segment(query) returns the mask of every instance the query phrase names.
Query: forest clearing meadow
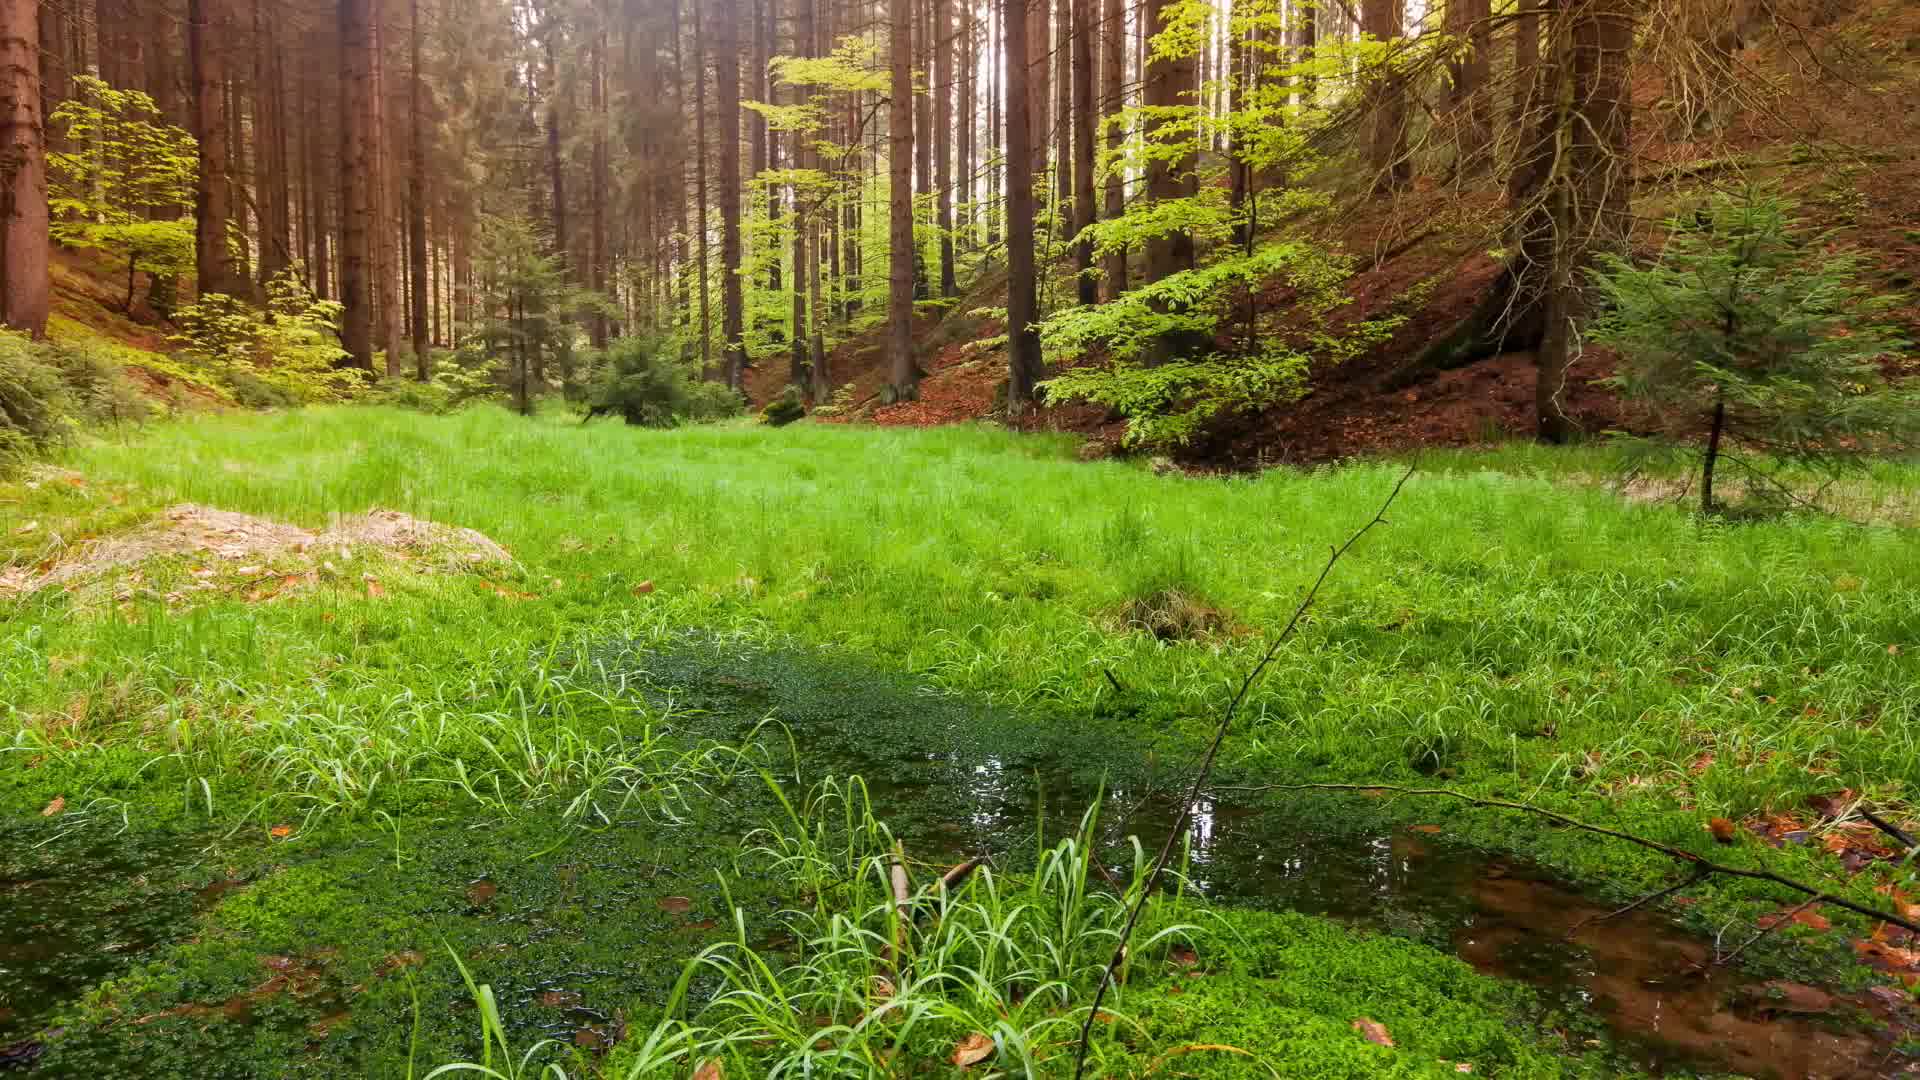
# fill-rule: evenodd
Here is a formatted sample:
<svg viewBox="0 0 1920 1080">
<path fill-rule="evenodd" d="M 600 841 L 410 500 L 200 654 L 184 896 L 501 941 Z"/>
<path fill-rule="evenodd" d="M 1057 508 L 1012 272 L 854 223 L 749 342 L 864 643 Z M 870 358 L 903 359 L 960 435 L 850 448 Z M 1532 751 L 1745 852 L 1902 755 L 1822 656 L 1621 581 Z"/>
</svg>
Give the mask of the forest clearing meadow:
<svg viewBox="0 0 1920 1080">
<path fill-rule="evenodd" d="M 1120 912 L 1226 700 L 1328 558 L 1413 467 L 1385 522 L 1346 554 L 1245 706 L 1167 890 L 1151 904 L 1092 1046 L 1092 1075 L 1325 1076 L 1673 1074 L 1822 1055 L 1894 1074 L 1908 1045 L 1841 1000 L 1906 1001 L 1902 938 L 1762 880 L 1688 878 L 1672 857 L 1528 815 L 1424 797 L 1255 790 L 1286 782 L 1428 787 L 1533 805 L 1740 866 L 1770 870 L 1881 910 L 1905 902 L 1914 871 L 1868 825 L 1810 808 L 1856 799 L 1898 818 L 1920 773 L 1920 544 L 1909 529 L 1803 513 L 1711 520 L 1592 481 L 1615 472 L 1610 450 L 1513 447 L 1227 478 L 1162 475 L 1138 463 L 1074 461 L 1070 440 L 989 430 L 720 425 L 655 432 L 473 408 L 440 419 L 366 406 L 199 418 L 91 441 L 0 490 L 9 596 L 0 601 L 0 699 L 4 707 L 0 1042 L 36 1075 L 430 1075 L 441 1065 L 511 1076 L 928 1075 L 973 1064 L 1006 1075 L 1068 1075 L 1088 992 L 1112 949 Z M 1719 994 L 1768 993 L 1739 1031 L 1653 1032 L 1562 968 L 1534 977 L 1461 937 L 1517 879 L 1599 913 L 1675 885 L 1616 931 L 1622 941 L 1749 943 Z M 317 540 L 223 550 L 147 550 L 33 587 L 182 503 L 254 516 Z M 434 545 L 327 540 L 329 521 L 378 508 L 485 534 L 511 561 Z M 1882 519 L 1905 512 L 1914 468 L 1888 462 L 1849 482 L 1852 505 Z M 977 854 L 991 860 L 942 889 L 941 875 Z M 909 871 L 911 906 L 890 893 L 893 866 Z"/>
</svg>

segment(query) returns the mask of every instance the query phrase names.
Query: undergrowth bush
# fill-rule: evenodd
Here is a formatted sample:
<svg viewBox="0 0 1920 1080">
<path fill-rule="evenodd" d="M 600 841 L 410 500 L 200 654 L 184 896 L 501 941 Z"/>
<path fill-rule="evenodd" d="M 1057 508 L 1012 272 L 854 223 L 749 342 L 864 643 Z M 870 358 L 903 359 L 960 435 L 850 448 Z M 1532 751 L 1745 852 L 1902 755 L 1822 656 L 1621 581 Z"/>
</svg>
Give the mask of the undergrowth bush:
<svg viewBox="0 0 1920 1080">
<path fill-rule="evenodd" d="M 693 365 L 679 359 L 675 351 L 656 338 L 624 337 L 610 344 L 589 396 L 589 417 L 611 413 L 622 417 L 628 424 L 651 427 L 672 427 L 687 422 L 707 422 L 739 414 L 744 407 L 739 395 L 727 386 L 702 380 Z"/>
<path fill-rule="evenodd" d="M 339 303 L 317 299 L 295 273 L 288 271 L 267 284 L 268 302 L 263 311 L 238 298 L 216 293 L 207 294 L 177 314 L 183 332 L 176 337 L 184 358 L 230 388 L 239 404 L 263 407 L 347 398 L 362 385 L 363 373 L 337 366 L 347 353 L 339 347 L 334 328 L 341 312 Z"/>
<path fill-rule="evenodd" d="M 86 423 L 140 421 L 151 415 L 152 408 L 127 379 L 110 353 L 90 343 L 36 342 L 19 333 L 0 330 L 0 473 L 18 467 L 23 461 L 64 441 Z"/>
</svg>

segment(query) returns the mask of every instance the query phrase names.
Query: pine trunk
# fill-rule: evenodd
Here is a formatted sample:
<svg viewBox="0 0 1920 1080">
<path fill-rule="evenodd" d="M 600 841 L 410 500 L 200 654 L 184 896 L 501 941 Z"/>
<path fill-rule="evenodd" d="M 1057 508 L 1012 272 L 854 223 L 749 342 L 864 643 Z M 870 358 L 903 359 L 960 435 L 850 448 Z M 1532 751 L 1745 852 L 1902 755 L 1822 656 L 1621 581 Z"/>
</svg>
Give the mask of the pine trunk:
<svg viewBox="0 0 1920 1080">
<path fill-rule="evenodd" d="M 372 337 L 372 291 L 374 219 L 373 130 L 373 25 L 375 0 L 339 0 L 342 90 L 340 297 L 343 308 L 342 346 L 348 353 L 352 365 L 368 372 L 374 371 Z"/>
<path fill-rule="evenodd" d="M 1399 192 L 1411 185 L 1411 163 L 1408 156 L 1406 91 L 1399 77 L 1391 71 L 1383 69 L 1369 80 L 1369 123 L 1367 165 L 1373 176 L 1373 189 L 1376 194 Z M 1401 34 L 1404 0 L 1362 0 L 1362 31 L 1379 42 L 1394 42 Z"/>
<path fill-rule="evenodd" d="M 1006 95 L 1012 105 L 1007 112 L 1006 198 L 1009 370 L 1007 405 L 1009 415 L 1020 416 L 1034 405 L 1043 370 L 1038 329 L 1034 182 L 1033 163 L 1036 142 L 1032 110 L 1019 105 L 1031 100 L 1029 81 L 1032 75 L 1028 34 L 1031 25 L 1020 10 L 1024 0 L 1002 0 L 1005 32 Z"/>
<path fill-rule="evenodd" d="M 416 378 L 424 383 L 431 378 L 428 302 L 428 263 L 426 157 L 426 137 L 423 98 L 422 41 L 418 0 L 409 0 L 409 163 L 407 200 L 410 277 L 413 283 L 411 310 L 412 349 Z"/>
<path fill-rule="evenodd" d="M 912 187 L 914 159 L 914 99 L 912 73 L 914 0 L 890 0 L 890 41 L 889 164 L 889 295 L 888 318 L 889 397 L 894 401 L 914 400 L 918 392 L 918 372 L 912 348 L 915 255 Z"/>
<path fill-rule="evenodd" d="M 1095 128 L 1097 119 L 1094 108 L 1093 23 L 1094 0 L 1072 0 L 1071 53 L 1072 81 L 1073 201 L 1074 214 L 1070 233 L 1083 238 L 1074 246 L 1078 301 L 1085 306 L 1098 302 L 1098 285 L 1095 275 L 1092 241 L 1083 235 L 1096 221 L 1095 176 Z"/>
<path fill-rule="evenodd" d="M 1103 0 L 1102 115 L 1115 117 L 1124 106 L 1125 69 L 1127 52 L 1125 9 L 1122 0 Z M 1105 296 L 1109 300 L 1116 298 L 1128 288 L 1127 256 L 1124 248 L 1110 252 L 1104 259 Z M 1113 168 L 1105 179 L 1104 201 L 1106 219 L 1115 220 L 1122 216 L 1125 209 L 1124 178 L 1120 169 Z M 1125 132 L 1122 123 L 1111 122 L 1106 125 L 1106 149 L 1110 159 L 1117 158 L 1124 144 Z"/>
<path fill-rule="evenodd" d="M 721 146 L 718 201 L 722 220 L 722 254 L 721 281 L 725 382 L 736 390 L 742 387 L 747 360 L 744 335 L 744 308 L 742 267 L 743 247 L 741 221 L 741 128 L 738 0 L 717 0 L 716 84 Z"/>
<path fill-rule="evenodd" d="M 932 0 L 933 22 L 929 45 L 933 52 L 934 75 L 931 87 L 933 98 L 932 144 L 935 165 L 936 225 L 938 235 L 940 294 L 944 298 L 958 295 L 955 266 L 953 198 L 953 149 L 954 36 L 951 0 Z"/>
<path fill-rule="evenodd" d="M 1147 107 L 1169 108 L 1191 103 L 1195 85 L 1195 60 L 1190 56 L 1175 58 L 1157 57 L 1147 60 L 1142 99 Z M 1194 265 L 1195 251 L 1191 235 L 1183 230 L 1151 236 L 1145 242 L 1145 281 L 1155 282 Z M 1189 194 L 1189 176 L 1194 164 L 1189 153 L 1175 157 L 1156 157 L 1145 165 L 1146 198 L 1155 203 L 1183 198 Z M 1152 38 L 1167 29 L 1167 11 L 1171 0 L 1146 0 L 1146 34 Z M 1191 134 L 1177 132 L 1168 137 L 1166 131 L 1169 125 L 1182 126 L 1164 117 L 1155 117 L 1145 122 L 1149 142 L 1191 140 Z"/>
<path fill-rule="evenodd" d="M 38 4 L 33 0 L 0 0 L 0 324 L 39 339 L 45 336 L 50 309 L 50 251 L 46 161 L 38 55 L 39 47 Z"/>
<path fill-rule="evenodd" d="M 232 189 L 229 174 L 230 136 L 225 107 L 226 80 L 223 51 L 232 31 L 223 6 L 228 0 L 188 0 L 188 42 L 193 91 L 193 132 L 198 144 L 198 178 L 196 188 L 196 269 L 200 296 L 217 293 L 243 297 L 246 289 L 235 272 L 229 233 Z"/>
</svg>

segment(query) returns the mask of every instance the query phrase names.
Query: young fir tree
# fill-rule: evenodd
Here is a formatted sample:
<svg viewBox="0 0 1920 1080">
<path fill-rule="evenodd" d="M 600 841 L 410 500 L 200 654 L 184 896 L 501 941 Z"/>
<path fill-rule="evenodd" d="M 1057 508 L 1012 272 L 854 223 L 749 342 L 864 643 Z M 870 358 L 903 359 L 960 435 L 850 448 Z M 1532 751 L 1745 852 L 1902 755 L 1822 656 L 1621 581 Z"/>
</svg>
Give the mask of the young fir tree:
<svg viewBox="0 0 1920 1080">
<path fill-rule="evenodd" d="M 1829 236 L 1804 230 L 1781 199 L 1752 195 L 1719 198 L 1693 216 L 1672 219 L 1666 248 L 1655 263 L 1641 268 L 1618 256 L 1602 255 L 1592 278 L 1607 312 L 1589 326 L 1592 339 L 1619 352 L 1620 371 L 1606 382 L 1664 415 L 1673 441 L 1701 445 L 1701 511 L 1714 511 L 1714 467 L 1730 441 L 1784 458 L 1827 468 L 1844 462 L 1861 450 L 1908 442 L 1920 429 L 1920 393 L 1888 384 L 1880 364 L 1904 344 L 1891 328 L 1874 320 L 1892 306 L 1894 298 L 1873 295 L 1861 280 L 1862 260 L 1857 253 L 1833 250 Z"/>
</svg>

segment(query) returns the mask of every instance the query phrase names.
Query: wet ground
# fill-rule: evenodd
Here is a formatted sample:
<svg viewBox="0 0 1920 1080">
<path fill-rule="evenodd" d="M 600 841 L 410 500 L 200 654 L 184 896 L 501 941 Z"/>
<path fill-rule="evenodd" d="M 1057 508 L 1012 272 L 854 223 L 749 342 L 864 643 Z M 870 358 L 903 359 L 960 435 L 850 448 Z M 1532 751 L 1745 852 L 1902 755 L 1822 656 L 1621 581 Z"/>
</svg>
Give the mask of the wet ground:
<svg viewBox="0 0 1920 1080">
<path fill-rule="evenodd" d="M 1648 1071 L 1730 1071 L 1764 1078 L 1850 1078 L 1900 1075 L 1920 1059 L 1902 1051 L 1914 1021 L 1906 995 L 1889 991 L 1844 995 L 1715 964 L 1715 946 L 1653 911 L 1609 917 L 1619 906 L 1595 902 L 1522 861 L 1481 852 L 1417 824 L 1377 833 L 1313 824 L 1313 812 L 1216 791 L 1195 805 L 1186 875 L 1197 890 L 1223 902 L 1308 913 L 1449 948 L 1482 972 L 1527 981 L 1560 1008 L 1588 1010 L 1603 1019 L 1625 1057 Z M 1051 838 L 1070 832 L 1095 795 L 1107 791 L 1101 831 L 1115 878 L 1131 869 L 1126 836 L 1140 835 L 1151 849 L 1171 826 L 1193 763 L 1157 756 L 1151 736 L 1132 743 L 1064 725 L 1038 726 L 904 685 L 876 695 L 871 672 L 778 654 L 735 652 L 709 643 L 639 659 L 649 695 L 714 724 L 746 724 L 771 714 L 790 724 L 804 761 L 867 777 L 877 815 L 895 826 L 916 856 L 938 861 L 1025 847 L 1040 828 Z M 1738 927 L 1723 949 L 1749 931 Z M 1315 804 L 1335 814 L 1338 801 Z"/>
<path fill-rule="evenodd" d="M 1543 1024 L 1572 1012 L 1600 1018 L 1625 1061 L 1653 1072 L 1721 1071 L 1784 1079 L 1897 1076 L 1913 1060 L 1899 1050 L 1911 1019 L 1898 992 L 1844 995 L 1711 964 L 1715 947 L 1652 911 L 1618 916 L 1524 862 L 1475 850 L 1430 826 L 1356 827 L 1338 801 L 1271 803 L 1219 790 L 1196 806 L 1185 873 L 1194 888 L 1223 902 L 1307 913 L 1448 948 L 1483 972 L 1527 981 L 1544 992 Z M 905 841 L 912 857 L 936 864 L 975 854 L 1031 850 L 1036 833 L 1053 839 L 1075 830 L 1086 807 L 1104 791 L 1100 838 L 1113 877 L 1130 871 L 1132 834 L 1152 845 L 1166 833 L 1192 763 L 1142 721 L 1131 738 L 1115 738 L 1115 726 L 1009 715 L 919 688 L 850 661 L 691 640 L 683 647 L 648 654 L 611 645 L 600 659 L 626 691 L 672 707 L 673 722 L 701 735 L 739 735 L 770 714 L 787 726 L 804 776 L 862 774 L 878 813 Z M 547 859 L 502 863 L 463 840 L 439 852 L 434 841 L 418 849 L 419 873 L 443 882 L 448 915 L 514 930 L 510 969 L 490 974 L 505 1013 L 571 1045 L 618 1037 L 625 1023 L 610 1004 L 663 989 L 641 954 L 694 947 L 722 908 L 708 870 L 671 866 L 650 855 L 574 849 Z M 53 1009 L 194 929 L 194 916 L 243 883 L 206 837 L 158 840 L 96 822 L 77 830 L 34 820 L 0 834 L 0 1067 L 34 1064 Z M 301 998 L 290 1042 L 325 1038 L 355 993 L 394 981 L 425 958 L 397 942 L 368 978 L 345 991 L 326 951 L 252 956 L 240 997 L 207 996 L 134 1021 L 178 1021 L 217 1033 L 282 998 Z M 408 910 L 404 883 L 389 898 L 369 882 L 362 902 Z M 599 941 L 600 968 L 570 942 L 601 938 L 617 918 L 620 941 Z M 503 943 L 466 955 L 479 968 Z M 54 1062 L 59 1075 L 86 1075 L 85 1066 Z"/>
</svg>

